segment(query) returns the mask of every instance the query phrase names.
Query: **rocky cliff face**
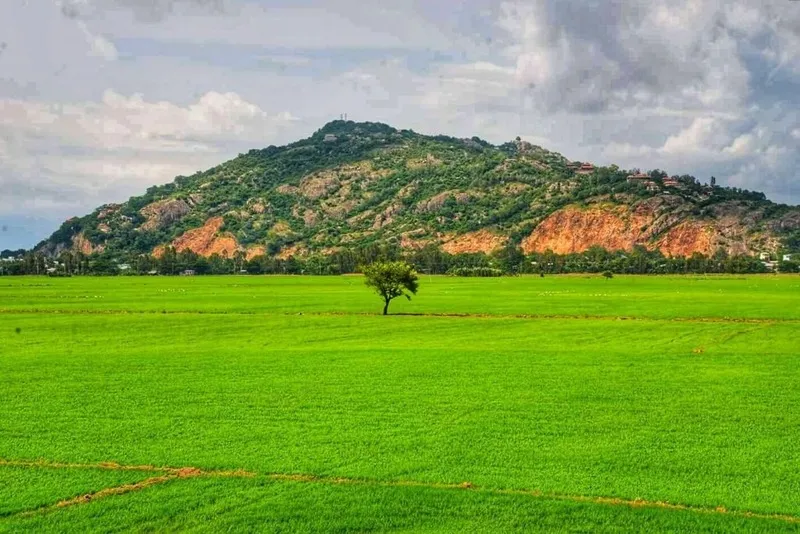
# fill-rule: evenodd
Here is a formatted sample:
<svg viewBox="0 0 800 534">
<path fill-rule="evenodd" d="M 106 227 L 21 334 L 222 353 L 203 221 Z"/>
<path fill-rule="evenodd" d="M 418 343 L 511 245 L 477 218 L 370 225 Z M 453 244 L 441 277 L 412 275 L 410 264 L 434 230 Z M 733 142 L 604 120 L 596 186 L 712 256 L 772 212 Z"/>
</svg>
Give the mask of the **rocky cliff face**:
<svg viewBox="0 0 800 534">
<path fill-rule="evenodd" d="M 162 255 L 167 246 L 208 257 L 216 254 L 231 257 L 241 251 L 248 259 L 270 252 L 281 258 L 334 251 L 382 242 L 411 250 L 433 245 L 448 253 L 491 253 L 510 244 L 527 252 L 579 253 L 597 245 L 610 250 L 630 250 L 639 245 L 671 256 L 710 255 L 722 249 L 730 254 L 751 254 L 762 250 L 777 251 L 800 227 L 800 208 L 777 206 L 757 193 L 704 186 L 686 175 L 665 182 L 662 173 L 654 173 L 648 186 L 628 180 L 629 172 L 613 167 L 596 167 L 588 175 L 575 172 L 576 166 L 560 155 L 521 141 L 495 146 L 480 140 L 425 136 L 379 124 L 336 121 L 310 137 L 287 146 L 253 150 L 215 168 L 154 188 L 124 203 L 104 205 L 88 215 L 68 221 L 37 249 L 54 256 L 66 250 L 125 257 L 135 254 Z"/>
<path fill-rule="evenodd" d="M 140 211 L 141 215 L 145 217 L 146 221 L 141 225 L 140 229 L 144 231 L 150 231 L 166 227 L 178 221 L 191 211 L 191 206 L 183 200 L 177 199 L 167 199 L 149 204 Z"/>
<path fill-rule="evenodd" d="M 632 250 L 632 246 L 647 243 L 647 228 L 654 218 L 649 214 L 639 214 L 631 212 L 627 206 L 606 206 L 584 209 L 572 207 L 557 211 L 536 227 L 530 236 L 523 240 L 522 248 L 525 253 L 552 251 L 558 254 L 566 254 L 583 252 L 594 246 L 601 246 L 609 250 Z"/>
<path fill-rule="evenodd" d="M 234 236 L 228 233 L 221 232 L 224 222 L 221 217 L 212 217 L 201 227 L 187 231 L 170 243 L 176 252 L 191 251 L 201 256 L 208 257 L 217 254 L 223 257 L 232 257 L 240 247 Z M 159 257 L 163 255 L 166 245 L 158 245 L 153 252 L 154 256 Z"/>
<path fill-rule="evenodd" d="M 600 247 L 610 250 L 632 251 L 635 246 L 643 246 L 652 250 L 660 250 L 666 257 L 689 256 L 698 253 L 709 256 L 721 250 L 731 255 L 752 254 L 758 251 L 777 249 L 778 242 L 759 233 L 752 232 L 735 217 L 722 217 L 711 219 L 696 219 L 691 213 L 666 203 L 659 205 L 652 202 L 645 202 L 634 206 L 605 204 L 586 208 L 568 207 L 554 213 L 537 226 L 531 234 L 522 241 L 522 248 L 525 253 L 552 251 L 558 254 L 581 253 L 593 247 Z"/>
</svg>

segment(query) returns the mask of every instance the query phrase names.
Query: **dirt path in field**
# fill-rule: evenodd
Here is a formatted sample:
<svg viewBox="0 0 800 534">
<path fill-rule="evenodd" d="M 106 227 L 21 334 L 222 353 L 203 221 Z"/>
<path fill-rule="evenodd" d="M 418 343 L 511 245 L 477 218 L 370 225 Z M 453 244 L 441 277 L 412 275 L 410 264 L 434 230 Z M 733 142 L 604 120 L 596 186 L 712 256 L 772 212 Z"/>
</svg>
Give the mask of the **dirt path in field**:
<svg viewBox="0 0 800 534">
<path fill-rule="evenodd" d="M 101 489 L 101 490 L 91 493 L 60 501 L 54 504 L 48 505 L 32 510 L 24 511 L 16 514 L 16 517 L 29 517 L 34 515 L 47 513 L 56 510 L 97 500 L 116 495 L 121 495 L 132 492 L 141 490 L 155 485 L 165 483 L 178 478 L 179 476 L 175 474 L 169 474 L 160 476 L 148 478 L 139 482 Z"/>
<path fill-rule="evenodd" d="M 124 465 L 113 462 L 87 463 L 63 463 L 44 460 L 33 461 L 0 459 L 0 467 L 18 467 L 36 469 L 94 469 L 151 472 L 157 475 L 138 482 L 100 489 L 95 492 L 63 500 L 31 510 L 23 511 L 8 517 L 28 517 L 115 496 L 134 492 L 165 483 L 182 479 L 210 477 L 227 478 L 250 478 L 261 476 L 275 481 L 348 486 L 397 487 L 415 487 L 445 490 L 482 492 L 497 495 L 515 495 L 541 499 L 633 508 L 653 508 L 704 514 L 729 516 L 761 520 L 773 520 L 800 525 L 800 516 L 788 514 L 774 514 L 735 509 L 730 510 L 723 506 L 714 507 L 647 500 L 585 495 L 573 495 L 522 489 L 481 488 L 469 482 L 453 483 L 440 483 L 409 480 L 392 480 L 386 481 L 371 479 L 323 476 L 310 474 L 274 473 L 259 474 L 241 469 L 235 470 L 206 470 L 195 467 L 161 467 L 150 465 Z"/>
<path fill-rule="evenodd" d="M 121 471 L 133 471 L 155 473 L 159 474 L 137 482 L 104 488 L 94 492 L 77 496 L 30 510 L 26 510 L 12 515 L 11 517 L 28 517 L 94 501 L 113 496 L 139 491 L 157 485 L 180 479 L 206 477 L 204 478 L 234 478 L 255 477 L 255 473 L 239 470 L 226 471 L 222 470 L 204 470 L 194 467 L 159 467 L 151 465 L 123 465 L 113 462 L 87 463 L 63 463 L 44 460 L 28 461 L 20 461 L 0 459 L 0 467 L 11 467 L 37 469 L 91 469 Z"/>
<path fill-rule="evenodd" d="M 137 471 L 163 473 L 174 475 L 180 478 L 195 477 L 225 477 L 232 478 L 253 477 L 257 474 L 243 470 L 204 470 L 194 467 L 172 467 L 148 465 L 124 465 L 114 462 L 82 463 L 64 463 L 45 460 L 10 460 L 0 459 L 0 467 L 44 468 L 61 469 L 92 469 L 126 471 Z"/>
<path fill-rule="evenodd" d="M 651 501 L 643 499 L 627 499 L 599 496 L 573 495 L 543 492 L 536 490 L 480 488 L 469 482 L 464 482 L 456 484 L 438 483 L 432 483 L 417 481 L 385 481 L 336 477 L 325 477 L 313 475 L 289 474 L 274 473 L 265 476 L 271 479 L 275 480 L 336 485 L 350 485 L 388 487 L 416 487 L 452 490 L 470 490 L 502 495 L 519 495 L 548 500 L 566 501 L 635 508 L 656 508 L 707 514 L 715 514 L 757 519 L 777 520 L 800 525 L 800 517 L 788 514 L 771 514 L 742 510 L 729 510 L 723 506 L 713 507 L 689 505 L 659 501 Z"/>
</svg>

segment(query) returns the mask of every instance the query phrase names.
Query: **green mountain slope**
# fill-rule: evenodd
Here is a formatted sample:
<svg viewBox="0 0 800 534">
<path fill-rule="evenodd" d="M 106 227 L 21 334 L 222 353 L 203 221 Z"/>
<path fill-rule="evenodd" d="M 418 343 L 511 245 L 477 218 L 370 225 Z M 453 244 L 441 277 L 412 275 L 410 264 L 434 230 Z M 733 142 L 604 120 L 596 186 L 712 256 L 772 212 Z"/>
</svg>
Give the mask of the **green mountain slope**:
<svg viewBox="0 0 800 534">
<path fill-rule="evenodd" d="M 386 243 L 412 249 L 432 244 L 450 253 L 490 252 L 511 243 L 527 252 L 582 252 L 593 246 L 625 251 L 639 245 L 671 255 L 712 254 L 719 250 L 737 254 L 796 249 L 800 244 L 800 208 L 773 204 L 760 193 L 700 185 L 692 176 L 670 177 L 658 170 L 637 178 L 615 166 L 581 170 L 561 155 L 519 140 L 496 146 L 476 138 L 460 139 L 443 136 L 426 136 L 381 124 L 334 121 L 308 138 L 285 146 L 254 150 L 209 170 L 152 188 L 120 205 L 105 205 L 86 216 L 69 220 L 35 249 L 54 257 L 67 249 L 122 258 L 135 254 L 161 254 L 166 247 L 192 251 L 203 256 L 274 255 L 285 257 Z"/>
</svg>

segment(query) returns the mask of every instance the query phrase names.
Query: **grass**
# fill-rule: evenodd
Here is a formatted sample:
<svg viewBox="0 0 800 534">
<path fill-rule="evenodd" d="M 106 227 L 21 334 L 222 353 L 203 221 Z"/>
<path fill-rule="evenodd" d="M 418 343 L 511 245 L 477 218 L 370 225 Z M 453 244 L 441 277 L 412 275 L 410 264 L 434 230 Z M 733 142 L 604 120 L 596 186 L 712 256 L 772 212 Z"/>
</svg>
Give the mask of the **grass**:
<svg viewBox="0 0 800 534">
<path fill-rule="evenodd" d="M 67 500 L 74 497 L 89 494 L 106 487 L 114 487 L 138 482 L 148 477 L 141 472 L 89 469 L 73 469 L 35 468 L 15 466 L 1 466 L 0 471 L 0 519 L 51 505 L 55 500 Z"/>
<path fill-rule="evenodd" d="M 73 479 L 75 469 L 38 484 L 36 476 L 54 476 L 58 469 L 0 467 L 12 495 L 35 494 L 0 515 L 0 530 L 247 530 L 298 531 L 391 530 L 442 531 L 555 530 L 592 531 L 768 531 L 797 528 L 800 515 L 800 371 L 798 350 L 799 277 L 766 276 L 737 278 L 571 277 L 499 279 L 424 278 L 419 297 L 410 303 L 393 303 L 396 312 L 419 314 L 380 317 L 380 302 L 354 277 L 324 278 L 274 277 L 65 279 L 0 278 L 0 459 L 84 463 L 109 462 L 252 472 L 253 477 L 183 479 L 46 513 L 21 516 L 16 513 L 125 480 Z M 465 318 L 433 314 L 476 313 Z M 656 506 L 665 502 L 693 509 Z"/>
<path fill-rule="evenodd" d="M 604 532 L 796 532 L 796 526 L 778 519 L 757 519 L 721 514 L 639 507 L 611 506 L 553 499 L 547 500 L 512 494 L 496 494 L 480 490 L 460 491 L 432 488 L 369 486 L 351 486 L 278 482 L 261 477 L 247 480 L 189 480 L 162 485 L 125 496 L 25 518 L 13 518 L 0 525 L 0 529 L 59 533 L 67 528 L 81 532 L 138 531 L 225 532 L 358 532 L 375 531 L 456 532 L 561 532 L 565 531 Z"/>
<path fill-rule="evenodd" d="M 620 276 L 608 281 L 599 276 L 528 277 L 479 279 L 422 276 L 420 297 L 409 302 L 401 298 L 392 302 L 390 313 L 573 316 L 623 316 L 671 319 L 678 318 L 800 319 L 797 295 L 800 291 L 800 277 L 792 275 L 745 276 L 721 275 L 674 277 L 658 276 Z M 53 279 L 28 277 L 0 277 L 0 311 L 74 312 L 83 311 L 246 313 L 375 313 L 380 304 L 372 294 L 364 289 L 362 279 L 356 276 L 326 277 L 297 276 L 239 277 L 143 277 Z"/>
</svg>

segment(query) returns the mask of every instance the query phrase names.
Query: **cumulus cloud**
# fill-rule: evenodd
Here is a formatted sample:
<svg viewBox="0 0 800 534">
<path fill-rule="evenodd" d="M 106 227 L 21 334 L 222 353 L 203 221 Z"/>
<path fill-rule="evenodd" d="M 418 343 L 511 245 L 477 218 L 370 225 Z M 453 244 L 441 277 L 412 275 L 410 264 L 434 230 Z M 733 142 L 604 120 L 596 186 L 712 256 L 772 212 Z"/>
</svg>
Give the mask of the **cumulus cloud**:
<svg viewBox="0 0 800 534">
<path fill-rule="evenodd" d="M 583 113 L 657 106 L 680 110 L 723 109 L 740 105 L 748 91 L 749 73 L 738 53 L 736 38 L 721 26 L 725 17 L 718 4 L 688 0 L 661 2 L 634 0 L 612 3 L 602 10 L 588 9 L 585 3 L 578 0 L 536 0 L 503 4 L 499 25 L 511 36 L 506 55 L 516 61 L 517 83 L 527 88 L 537 104 L 549 111 L 560 109 Z"/>
<path fill-rule="evenodd" d="M 798 160 L 795 131 L 800 125 L 800 116 L 794 111 L 800 103 L 799 63 L 800 55 L 800 9 L 788 2 L 751 0 L 712 2 L 693 0 L 658 1 L 628 0 L 609 3 L 603 10 L 591 9 L 578 0 L 536 0 L 503 3 L 497 22 L 506 35 L 502 55 L 515 66 L 514 82 L 535 111 L 531 119 L 546 124 L 557 115 L 565 128 L 551 127 L 548 135 L 555 143 L 569 135 L 580 137 L 570 145 L 581 158 L 645 168 L 659 167 L 682 173 L 715 174 L 735 185 L 764 189 L 777 200 L 798 202 L 795 170 L 791 170 Z"/>
<path fill-rule="evenodd" d="M 209 92 L 185 107 L 168 102 L 149 101 L 139 94 L 126 96 L 109 89 L 105 91 L 101 101 L 63 104 L 17 99 L 0 99 L 0 187 L 5 193 L 0 204 L 0 213 L 22 213 L 34 206 L 53 206 L 90 208 L 105 196 L 119 200 L 122 196 L 140 192 L 149 185 L 167 182 L 179 174 L 191 173 L 216 164 L 242 150 L 262 145 L 296 120 L 290 113 L 269 114 L 235 93 Z"/>
<path fill-rule="evenodd" d="M 713 118 L 702 117 L 694 119 L 690 126 L 673 135 L 669 136 L 661 149 L 664 153 L 678 156 L 682 156 L 696 153 L 708 150 L 726 143 L 727 139 L 727 133 L 720 121 Z"/>
<path fill-rule="evenodd" d="M 31 137 L 41 136 L 74 146 L 110 149 L 138 149 L 152 151 L 181 151 L 214 150 L 213 143 L 226 141 L 245 142 L 259 138 L 294 120 L 293 116 L 287 112 L 271 116 L 256 105 L 248 102 L 235 93 L 208 92 L 195 102 L 184 107 L 168 102 L 148 102 L 141 93 L 126 96 L 109 89 L 103 93 L 101 102 L 58 104 L 37 101 L 8 99 L 0 101 L 0 127 L 10 133 Z"/>
</svg>

